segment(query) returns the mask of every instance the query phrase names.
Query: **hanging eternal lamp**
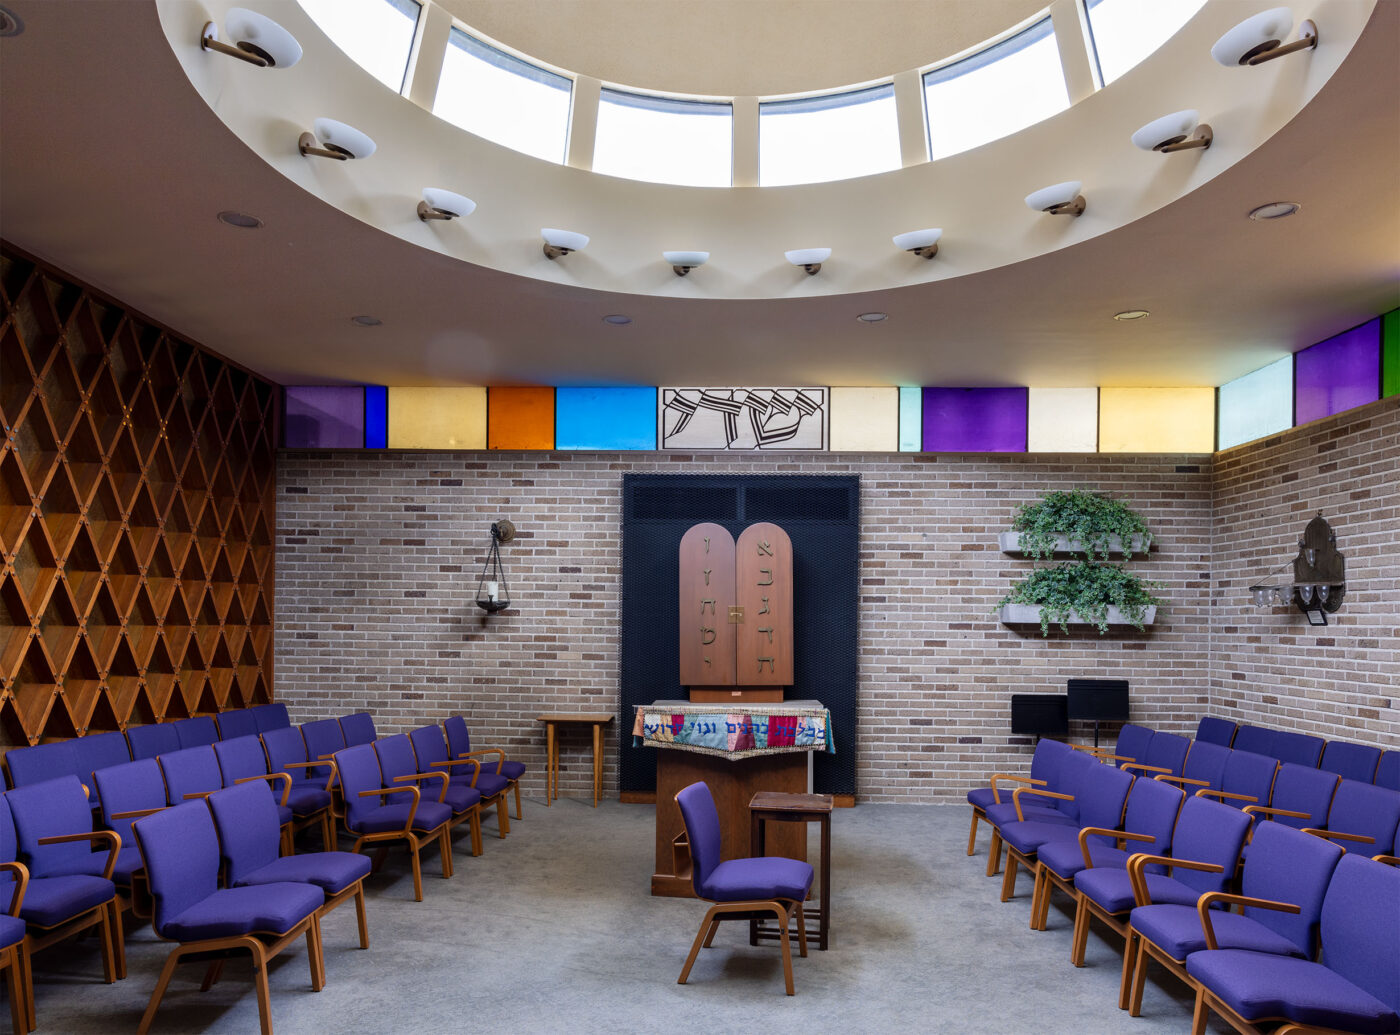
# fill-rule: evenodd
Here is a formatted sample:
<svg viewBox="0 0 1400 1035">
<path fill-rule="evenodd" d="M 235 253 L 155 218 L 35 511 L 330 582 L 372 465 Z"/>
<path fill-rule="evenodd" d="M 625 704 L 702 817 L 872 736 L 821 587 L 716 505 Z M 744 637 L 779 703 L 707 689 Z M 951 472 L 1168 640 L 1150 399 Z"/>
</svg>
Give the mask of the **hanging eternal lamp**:
<svg viewBox="0 0 1400 1035">
<path fill-rule="evenodd" d="M 502 519 L 491 525 L 491 545 L 487 559 L 483 567 L 476 596 L 476 605 L 489 614 L 500 612 L 511 605 L 504 571 L 499 552 L 499 545 L 514 540 L 516 529 L 512 522 Z"/>
</svg>

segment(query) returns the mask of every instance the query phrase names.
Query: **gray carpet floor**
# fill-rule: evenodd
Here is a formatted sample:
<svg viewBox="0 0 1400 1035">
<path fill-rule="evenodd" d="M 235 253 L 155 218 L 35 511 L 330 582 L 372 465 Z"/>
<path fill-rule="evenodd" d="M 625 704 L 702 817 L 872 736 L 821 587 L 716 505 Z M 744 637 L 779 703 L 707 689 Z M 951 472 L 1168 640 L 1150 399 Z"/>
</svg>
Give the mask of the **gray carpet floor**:
<svg viewBox="0 0 1400 1035">
<path fill-rule="evenodd" d="M 794 1023 L 815 1032 L 863 1032 L 877 1028 L 940 1033 L 1178 1033 L 1190 1031 L 1191 999 L 1185 987 L 1153 967 L 1139 1020 L 1116 1009 L 1121 939 L 1095 926 L 1082 970 L 1069 964 L 1071 916 L 1065 899 L 1056 897 L 1046 933 L 1028 930 L 1030 883 L 1023 875 L 1015 901 L 999 903 L 1000 880 L 985 877 L 985 826 L 974 858 L 965 856 L 968 807 L 859 805 L 833 817 L 833 924 L 830 950 L 794 959 L 796 997 L 785 997 L 777 945 L 748 946 L 744 923 L 724 923 L 711 949 L 702 950 L 686 987 L 675 983 L 705 908 L 695 900 L 652 898 L 653 808 L 562 799 L 549 808 L 529 799 L 507 840 L 497 840 L 494 815 L 485 822 L 485 854 L 471 859 L 465 835 L 458 838 L 454 879 L 442 880 L 435 851 L 425 856 L 425 901 L 414 903 L 406 853 L 397 848 L 369 883 L 370 950 L 357 949 L 353 906 L 343 906 L 324 922 L 327 986 L 311 992 L 304 942 L 276 959 L 271 972 L 273 1026 L 279 1033 L 466 1031 L 533 1032 L 752 1031 L 755 1024 Z M 56 946 L 34 957 L 40 1031 L 81 1033 L 135 1030 L 169 948 L 145 926 L 127 934 L 128 979 L 103 985 L 93 940 Z M 179 970 L 155 1020 L 154 1032 L 254 1032 L 259 1024 L 249 965 L 234 960 L 211 991 L 200 993 L 201 965 Z"/>
</svg>

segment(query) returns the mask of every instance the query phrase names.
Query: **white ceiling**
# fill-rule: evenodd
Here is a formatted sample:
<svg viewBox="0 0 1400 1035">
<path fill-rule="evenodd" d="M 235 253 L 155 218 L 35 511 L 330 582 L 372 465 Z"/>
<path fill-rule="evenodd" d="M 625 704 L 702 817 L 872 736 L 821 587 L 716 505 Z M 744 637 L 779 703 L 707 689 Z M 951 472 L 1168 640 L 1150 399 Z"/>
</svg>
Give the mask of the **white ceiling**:
<svg viewBox="0 0 1400 1035">
<path fill-rule="evenodd" d="M 1036 386 L 1218 384 L 1396 306 L 1400 254 L 1400 69 L 1394 59 L 1400 3 L 1381 2 L 1351 53 L 1309 103 L 1266 142 L 1181 197 L 1124 225 L 1035 256 L 966 273 L 869 289 L 870 280 L 812 297 L 705 298 L 698 271 L 688 297 L 617 288 L 626 279 L 611 269 L 605 291 L 585 286 L 588 263 L 523 275 L 412 242 L 328 203 L 271 162 L 286 162 L 305 180 L 345 176 L 344 167 L 311 167 L 294 153 L 299 120 L 267 112 L 268 138 L 285 145 L 286 158 L 259 154 L 212 111 L 229 98 L 200 96 L 172 51 L 153 4 L 144 0 L 15 1 L 27 30 L 0 43 L 0 234 L 186 335 L 282 383 L 479 384 L 1027 384 Z M 1303 202 L 1300 215 L 1271 225 L 1245 220 L 1249 208 L 1278 198 Z M 222 208 L 257 213 L 267 225 L 259 231 L 233 231 L 213 219 Z M 1327 39 L 1327 13 L 1355 0 L 1320 0 L 1314 12 Z M 628 268 L 648 282 L 662 264 L 649 254 Z M 1148 308 L 1153 317 L 1131 324 L 1113 322 L 1113 311 Z M 539 240 L 526 228 L 513 246 L 537 257 Z M 888 321 L 867 327 L 853 318 L 869 309 L 889 312 Z M 373 313 L 384 325 L 360 329 L 348 321 L 356 313 Z M 635 318 L 627 328 L 604 325 L 600 317 L 619 311 Z M 952 244 L 929 268 L 954 269 Z M 902 257 L 886 245 L 890 269 L 906 270 Z M 1044 149 L 1023 159 L 1029 165 L 1056 158 Z M 775 241 L 775 252 L 802 242 Z"/>
</svg>

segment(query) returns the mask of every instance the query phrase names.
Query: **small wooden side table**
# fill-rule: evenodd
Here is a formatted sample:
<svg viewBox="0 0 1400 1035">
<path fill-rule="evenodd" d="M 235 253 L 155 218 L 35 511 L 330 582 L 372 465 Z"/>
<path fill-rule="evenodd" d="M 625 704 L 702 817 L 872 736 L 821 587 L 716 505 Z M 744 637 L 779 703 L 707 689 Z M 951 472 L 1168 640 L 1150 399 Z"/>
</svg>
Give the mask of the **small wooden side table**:
<svg viewBox="0 0 1400 1035">
<path fill-rule="evenodd" d="M 547 783 L 546 806 L 558 797 L 558 740 L 556 734 L 556 725 L 592 725 L 593 769 L 593 805 L 595 809 L 601 796 L 603 766 L 602 727 L 614 720 L 614 713 L 547 713 L 538 715 L 536 720 L 545 724 L 547 748 Z"/>
<path fill-rule="evenodd" d="M 820 882 L 819 909 L 804 908 L 804 918 L 818 921 L 818 949 L 828 949 L 830 922 L 830 820 L 834 802 L 831 795 L 762 791 L 755 794 L 750 802 L 751 826 L 750 846 L 752 855 L 758 857 L 765 855 L 765 826 L 768 821 L 806 823 L 814 821 L 820 823 L 820 858 L 817 872 Z M 759 938 L 778 940 L 781 933 L 754 920 L 750 922 L 750 945 L 756 945 Z"/>
</svg>

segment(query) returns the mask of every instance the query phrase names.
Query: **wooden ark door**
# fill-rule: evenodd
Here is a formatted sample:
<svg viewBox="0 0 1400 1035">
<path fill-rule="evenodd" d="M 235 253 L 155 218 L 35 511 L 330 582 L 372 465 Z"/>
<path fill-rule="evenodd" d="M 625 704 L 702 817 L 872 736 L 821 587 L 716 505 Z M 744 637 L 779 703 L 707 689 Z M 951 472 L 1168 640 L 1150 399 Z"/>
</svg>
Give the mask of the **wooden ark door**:
<svg viewBox="0 0 1400 1035">
<path fill-rule="evenodd" d="M 679 683 L 683 686 L 734 686 L 736 679 L 735 626 L 728 622 L 728 608 L 735 600 L 735 542 L 730 532 L 719 524 L 707 522 L 693 526 L 682 537 L 679 550 Z"/>
<path fill-rule="evenodd" d="M 781 527 L 769 521 L 749 525 L 741 534 L 735 548 L 736 558 L 737 603 L 743 610 L 742 620 L 737 627 L 737 684 L 741 686 L 790 686 L 793 682 L 794 653 L 793 632 L 793 552 L 790 538 Z"/>
</svg>

